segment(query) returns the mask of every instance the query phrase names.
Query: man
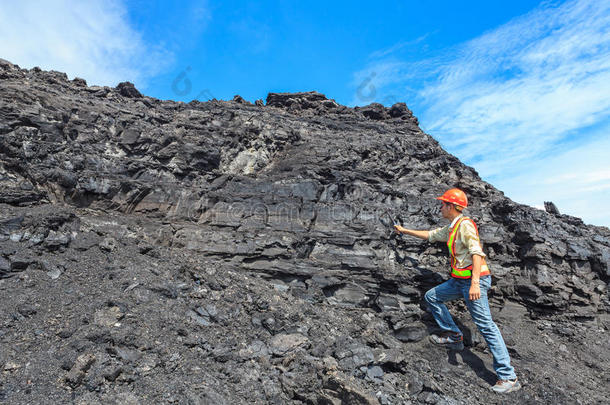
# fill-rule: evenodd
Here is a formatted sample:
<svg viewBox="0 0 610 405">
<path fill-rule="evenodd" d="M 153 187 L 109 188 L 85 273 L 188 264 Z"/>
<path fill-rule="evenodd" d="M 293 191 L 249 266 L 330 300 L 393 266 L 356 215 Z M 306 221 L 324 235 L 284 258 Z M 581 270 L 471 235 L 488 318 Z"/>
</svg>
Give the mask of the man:
<svg viewBox="0 0 610 405">
<path fill-rule="evenodd" d="M 491 286 L 491 277 L 480 242 L 477 228 L 473 220 L 464 216 L 461 211 L 468 206 L 466 194 L 461 190 L 455 188 L 447 191 L 437 199 L 441 201 L 441 215 L 452 222 L 449 225 L 429 231 L 406 229 L 399 225 L 394 225 L 396 232 L 413 236 L 433 242 L 446 242 L 451 256 L 451 279 L 426 292 L 425 298 L 437 323 L 443 331 L 440 335 L 431 335 L 430 339 L 433 343 L 463 350 L 463 335 L 453 320 L 444 302 L 463 297 L 474 322 L 485 340 L 493 356 L 493 365 L 499 380 L 492 389 L 500 394 L 518 390 L 521 386 L 510 363 L 510 357 L 500 331 L 492 319 L 487 297 L 487 292 Z"/>
</svg>

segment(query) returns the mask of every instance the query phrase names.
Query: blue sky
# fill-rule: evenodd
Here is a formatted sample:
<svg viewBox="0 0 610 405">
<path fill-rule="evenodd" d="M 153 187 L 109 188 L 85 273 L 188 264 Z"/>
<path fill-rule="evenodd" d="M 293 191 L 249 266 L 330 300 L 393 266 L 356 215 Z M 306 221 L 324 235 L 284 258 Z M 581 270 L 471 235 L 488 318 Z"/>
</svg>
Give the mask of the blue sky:
<svg viewBox="0 0 610 405">
<path fill-rule="evenodd" d="M 253 102 L 271 92 L 316 90 L 348 106 L 405 101 L 419 118 L 422 128 L 462 161 L 476 168 L 480 175 L 517 202 L 541 207 L 544 201 L 554 201 L 561 212 L 583 218 L 585 222 L 610 227 L 610 163 L 610 2 L 591 0 L 549 1 L 393 1 L 389 2 L 205 1 L 34 1 L 0 2 L 0 57 L 29 68 L 35 66 L 67 72 L 70 77 L 84 77 L 90 84 L 111 85 L 129 79 L 148 96 L 176 100 L 231 99 L 236 93 Z"/>
</svg>

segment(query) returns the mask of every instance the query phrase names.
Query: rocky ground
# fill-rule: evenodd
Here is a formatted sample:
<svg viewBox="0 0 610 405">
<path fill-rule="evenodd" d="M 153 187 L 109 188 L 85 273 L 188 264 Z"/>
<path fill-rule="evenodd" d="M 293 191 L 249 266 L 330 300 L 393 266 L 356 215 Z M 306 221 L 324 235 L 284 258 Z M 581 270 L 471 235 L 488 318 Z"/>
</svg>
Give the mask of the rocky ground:
<svg viewBox="0 0 610 405">
<path fill-rule="evenodd" d="M 272 94 L 253 105 L 243 100 L 180 103 L 144 97 L 128 82 L 114 88 L 89 86 L 81 79 L 68 80 L 64 73 L 22 69 L 0 59 L 0 401 L 13 404 L 49 403 L 106 404 L 170 403 L 189 404 L 282 403 L 307 404 L 371 404 L 608 403 L 610 346 L 609 331 L 610 229 L 586 225 L 577 218 L 515 204 L 419 129 L 417 120 L 402 102 L 388 108 L 375 104 L 354 109 L 342 106 L 318 93 Z M 490 300 L 495 318 L 505 338 L 523 389 L 502 398 L 489 390 L 495 381 L 490 354 L 461 302 L 450 306 L 466 333 L 466 349 L 458 353 L 430 345 L 426 337 L 436 326 L 421 301 L 424 292 L 448 277 L 446 247 L 392 234 L 390 216 L 413 228 L 426 229 L 443 225 L 434 197 L 453 186 L 465 189 L 472 203 L 467 213 L 477 221 L 495 280 Z"/>
</svg>

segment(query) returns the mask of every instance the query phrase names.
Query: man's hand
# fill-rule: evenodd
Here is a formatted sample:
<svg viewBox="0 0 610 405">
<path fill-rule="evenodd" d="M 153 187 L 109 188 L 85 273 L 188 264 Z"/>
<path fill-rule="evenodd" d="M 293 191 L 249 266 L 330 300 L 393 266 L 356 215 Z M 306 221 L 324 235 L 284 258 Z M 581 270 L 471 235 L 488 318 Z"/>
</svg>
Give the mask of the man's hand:
<svg viewBox="0 0 610 405">
<path fill-rule="evenodd" d="M 472 302 L 473 301 L 480 299 L 481 296 L 480 287 L 478 283 L 476 284 L 471 284 L 469 291 L 469 298 Z"/>
<path fill-rule="evenodd" d="M 396 233 L 401 234 L 405 232 L 407 230 L 400 225 L 396 224 L 395 223 L 394 228 L 396 232 Z"/>
</svg>

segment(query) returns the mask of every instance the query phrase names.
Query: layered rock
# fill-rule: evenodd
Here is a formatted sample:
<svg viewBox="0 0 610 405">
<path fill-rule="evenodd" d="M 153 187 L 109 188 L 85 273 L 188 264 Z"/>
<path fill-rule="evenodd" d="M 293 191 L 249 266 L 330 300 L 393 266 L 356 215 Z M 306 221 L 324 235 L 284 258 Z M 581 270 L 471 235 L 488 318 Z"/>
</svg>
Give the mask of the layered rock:
<svg viewBox="0 0 610 405">
<path fill-rule="evenodd" d="M 485 347 L 463 310 L 458 312 L 468 332 L 469 354 L 463 355 L 459 371 L 421 339 L 435 326 L 420 300 L 425 290 L 447 278 L 447 248 L 393 235 L 389 215 L 410 227 L 424 229 L 443 225 L 434 197 L 450 186 L 465 189 L 472 203 L 468 213 L 477 221 L 496 283 L 491 301 L 521 377 L 532 385 L 519 394 L 522 401 L 564 401 L 575 378 L 581 382 L 576 397 L 585 400 L 608 367 L 594 360 L 595 353 L 610 356 L 607 339 L 598 345 L 608 328 L 608 282 L 610 278 L 610 230 L 586 225 L 579 219 L 514 203 L 454 157 L 418 127 L 417 120 L 404 103 L 348 108 L 317 93 L 269 93 L 266 105 L 242 100 L 180 103 L 144 97 L 130 82 L 115 87 L 87 87 L 82 78 L 69 81 L 63 73 L 25 69 L 0 61 L 0 201 L 2 205 L 0 273 L 4 276 L 2 345 L 24 341 L 42 371 L 29 392 L 61 401 L 67 388 L 84 401 L 129 401 L 128 395 L 160 401 L 337 403 L 486 402 L 494 398 L 482 386 L 460 387 L 464 371 L 483 381 L 491 380 L 489 356 L 478 352 Z M 9 384 L 0 393 L 19 402 L 26 398 L 19 378 L 31 375 L 19 350 L 4 352 Z M 577 365 L 560 377 L 544 366 L 559 360 Z M 63 368 L 63 382 L 42 386 Z M 43 363 L 44 350 L 56 353 L 54 361 Z M 168 380 L 180 388 L 173 390 L 158 382 Z M 571 341 L 588 340 L 576 349 Z"/>
</svg>

